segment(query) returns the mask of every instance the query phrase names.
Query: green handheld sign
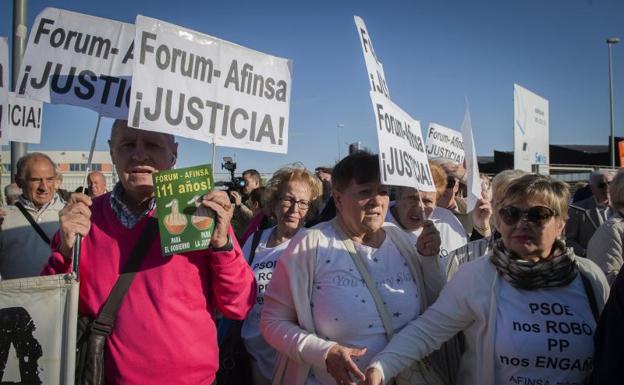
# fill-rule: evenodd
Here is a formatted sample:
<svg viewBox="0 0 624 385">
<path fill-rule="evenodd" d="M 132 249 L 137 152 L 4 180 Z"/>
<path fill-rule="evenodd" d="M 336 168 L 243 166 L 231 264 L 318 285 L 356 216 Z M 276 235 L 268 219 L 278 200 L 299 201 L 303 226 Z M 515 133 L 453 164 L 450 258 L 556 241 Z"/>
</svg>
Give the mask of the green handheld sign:
<svg viewBox="0 0 624 385">
<path fill-rule="evenodd" d="M 215 213 L 210 209 L 202 205 L 201 201 L 203 196 L 213 189 L 212 165 L 201 165 L 187 168 L 161 171 L 153 174 L 153 180 L 155 192 L 158 221 L 161 241 L 161 248 L 163 255 L 179 254 L 189 251 L 205 249 L 209 247 L 215 223 Z"/>
</svg>

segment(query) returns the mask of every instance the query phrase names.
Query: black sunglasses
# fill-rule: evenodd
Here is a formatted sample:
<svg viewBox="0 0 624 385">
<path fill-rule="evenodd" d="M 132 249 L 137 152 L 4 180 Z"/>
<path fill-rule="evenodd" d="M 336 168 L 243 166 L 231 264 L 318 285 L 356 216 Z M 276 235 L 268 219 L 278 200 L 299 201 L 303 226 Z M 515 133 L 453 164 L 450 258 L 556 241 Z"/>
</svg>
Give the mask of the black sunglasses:
<svg viewBox="0 0 624 385">
<path fill-rule="evenodd" d="M 526 218 L 527 221 L 538 226 L 542 226 L 552 217 L 557 215 L 556 211 L 548 207 L 542 206 L 534 206 L 527 210 L 523 210 L 513 206 L 505 206 L 499 210 L 500 217 L 505 224 L 509 226 L 515 225 L 517 223 L 522 219 Z"/>
<path fill-rule="evenodd" d="M 446 189 L 451 189 L 455 187 L 456 183 L 456 179 L 453 177 L 449 177 L 451 176 L 447 177 L 447 182 Z"/>
</svg>

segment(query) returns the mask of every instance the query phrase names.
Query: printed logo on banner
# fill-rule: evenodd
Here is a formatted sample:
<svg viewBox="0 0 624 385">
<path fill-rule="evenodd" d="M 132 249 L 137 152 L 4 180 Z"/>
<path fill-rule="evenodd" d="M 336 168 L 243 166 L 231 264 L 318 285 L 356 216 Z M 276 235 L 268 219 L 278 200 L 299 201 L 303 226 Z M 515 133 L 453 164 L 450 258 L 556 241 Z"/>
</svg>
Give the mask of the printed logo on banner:
<svg viewBox="0 0 624 385">
<path fill-rule="evenodd" d="M 32 27 L 20 74 L 19 93 L 27 97 L 49 103 L 75 105 L 95 110 L 103 116 L 122 119 L 127 119 L 133 63 L 133 41 L 135 33 L 133 25 L 112 20 L 53 8 L 46 8 L 37 17 Z"/>
<path fill-rule="evenodd" d="M 141 129 L 168 133 L 230 147 L 242 148 L 281 153 L 287 153 L 289 109 L 291 86 L 291 61 L 254 51 L 226 41 L 171 24 L 139 15 L 136 20 L 136 37 L 137 47 L 129 115 L 129 125 Z"/>
<path fill-rule="evenodd" d="M 9 353 L 10 349 L 14 348 L 16 357 L 20 363 L 15 370 L 19 372 L 20 384 L 42 384 L 39 374 L 39 369 L 38 362 L 43 354 L 41 345 L 37 339 L 33 335 L 36 326 L 29 312 L 24 307 L 10 307 L 0 309 L 0 357 L 4 359 L 0 361 L 0 367 L 5 368 L 12 357 Z M 5 384 L 8 379 L 0 374 L 0 380 L 5 380 L 1 383 Z M 0 373 L 5 374 L 4 370 Z"/>
<path fill-rule="evenodd" d="M 79 287 L 76 281 L 65 275 L 58 275 L 6 280 L 0 282 L 0 384 L 38 384 L 53 385 L 73 383 L 75 368 L 75 347 L 76 323 Z"/>
<path fill-rule="evenodd" d="M 463 164 L 465 156 L 462 134 L 459 132 L 444 126 L 434 123 L 430 123 L 428 128 L 426 142 L 427 154 L 430 159 L 439 158 L 451 160 L 459 164 Z"/>
<path fill-rule="evenodd" d="M 41 138 L 42 118 L 43 102 L 20 97 L 13 92 L 9 92 L 7 106 L 7 140 L 28 143 L 40 143 Z"/>
<path fill-rule="evenodd" d="M 428 161 L 425 146 L 421 134 L 420 122 L 415 120 L 391 101 L 378 93 L 370 91 L 370 95 L 375 114 L 378 138 L 380 162 L 381 180 L 383 184 L 414 187 L 419 190 L 432 192 L 436 191 Z"/>
<path fill-rule="evenodd" d="M 364 56 L 371 87 L 371 91 L 381 94 L 389 99 L 390 95 L 385 76 L 382 63 L 378 58 L 374 50 L 372 42 L 363 19 L 358 16 L 354 16 L 355 23 L 360 40 Z"/>
<path fill-rule="evenodd" d="M 0 37 L 0 145 L 8 144 L 6 129 L 7 129 L 6 112 L 8 100 L 9 84 L 9 79 L 8 75 L 9 63 L 8 45 L 7 38 L 3 37 Z"/>
</svg>

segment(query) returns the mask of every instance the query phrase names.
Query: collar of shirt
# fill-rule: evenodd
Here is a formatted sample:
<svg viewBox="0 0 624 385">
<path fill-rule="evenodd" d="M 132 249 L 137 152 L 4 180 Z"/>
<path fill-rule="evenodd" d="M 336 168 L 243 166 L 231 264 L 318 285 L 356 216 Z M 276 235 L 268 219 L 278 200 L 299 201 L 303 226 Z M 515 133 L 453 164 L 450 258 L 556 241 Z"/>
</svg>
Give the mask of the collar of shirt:
<svg viewBox="0 0 624 385">
<path fill-rule="evenodd" d="M 143 218 L 151 212 L 156 207 L 156 200 L 152 197 L 148 203 L 148 207 L 137 215 L 134 214 L 123 201 L 122 197 L 125 190 L 119 181 L 113 189 L 110 196 L 110 202 L 112 210 L 120 221 L 126 228 L 131 229 Z"/>
<path fill-rule="evenodd" d="M 41 212 L 45 211 L 49 206 L 63 199 L 56 193 L 55 193 L 53 197 L 48 203 L 44 204 L 41 208 L 37 208 L 31 201 L 27 199 L 22 195 L 18 196 L 18 201 L 28 210 L 33 211 L 38 214 Z"/>
<path fill-rule="evenodd" d="M 601 210 L 605 210 L 608 206 L 608 204 L 606 204 L 606 205 L 601 202 L 598 202 L 598 201 L 595 196 L 593 197 L 596 204 L 596 207 Z"/>
</svg>

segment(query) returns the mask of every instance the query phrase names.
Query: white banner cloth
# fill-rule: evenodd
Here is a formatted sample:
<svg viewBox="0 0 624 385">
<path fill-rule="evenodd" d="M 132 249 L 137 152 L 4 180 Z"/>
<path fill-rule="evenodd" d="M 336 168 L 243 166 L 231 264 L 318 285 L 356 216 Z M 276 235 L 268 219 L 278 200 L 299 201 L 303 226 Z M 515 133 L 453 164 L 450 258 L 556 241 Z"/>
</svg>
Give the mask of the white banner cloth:
<svg viewBox="0 0 624 385">
<path fill-rule="evenodd" d="M 158 20 L 139 15 L 136 19 L 136 43 L 134 70 L 129 116 L 129 122 L 132 127 L 182 136 L 223 146 L 281 153 L 287 153 L 289 112 L 291 85 L 291 61 L 259 52 L 210 36 Z"/>
<path fill-rule="evenodd" d="M 370 95 L 375 114 L 379 149 L 381 182 L 388 185 L 413 187 L 419 190 L 432 192 L 436 191 L 428 161 L 425 146 L 421 134 L 420 122 L 412 118 L 405 112 L 391 101 L 378 93 L 371 91 Z"/>
<path fill-rule="evenodd" d="M 127 119 L 133 63 L 133 41 L 135 33 L 133 25 L 112 20 L 54 8 L 45 8 L 36 18 L 31 30 L 20 74 L 19 95 L 49 103 L 74 105 L 89 108 L 107 117 L 122 119 Z"/>
<path fill-rule="evenodd" d="M 434 123 L 430 123 L 427 131 L 426 140 L 427 154 L 430 160 L 438 158 L 451 160 L 463 166 L 465 155 L 463 144 L 462 133 L 444 126 Z"/>
</svg>

